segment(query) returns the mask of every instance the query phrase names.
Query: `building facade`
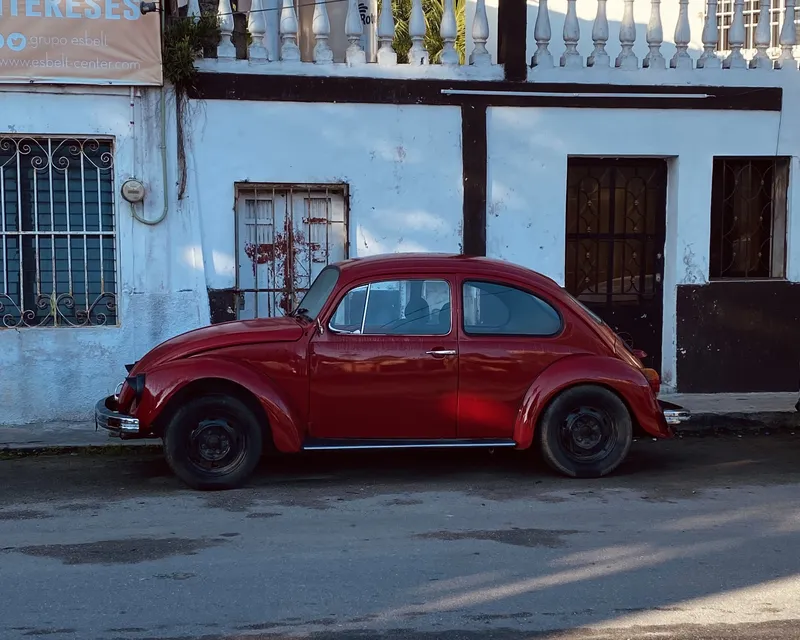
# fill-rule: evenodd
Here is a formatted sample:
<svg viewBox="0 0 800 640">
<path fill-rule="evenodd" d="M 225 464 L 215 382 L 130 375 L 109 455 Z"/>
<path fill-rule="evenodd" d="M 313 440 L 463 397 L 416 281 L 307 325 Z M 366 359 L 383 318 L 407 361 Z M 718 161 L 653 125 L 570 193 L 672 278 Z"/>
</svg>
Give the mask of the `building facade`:
<svg viewBox="0 0 800 640">
<path fill-rule="evenodd" d="M 228 0 L 220 0 L 220 45 L 197 62 L 199 74 L 179 116 L 172 88 L 3 84 L 0 148 L 2 220 L 0 234 L 0 424 L 84 419 L 124 375 L 124 366 L 167 337 L 208 323 L 286 313 L 324 265 L 342 258 L 400 251 L 437 251 L 488 255 L 522 264 L 552 277 L 613 325 L 661 371 L 666 392 L 746 392 L 798 390 L 800 378 L 800 183 L 798 179 L 800 85 L 793 6 L 762 4 L 751 37 L 742 2 L 731 6 L 731 28 L 720 29 L 716 3 L 617 0 L 530 4 L 509 0 L 498 7 L 466 2 L 466 61 L 459 61 L 453 4 L 446 1 L 441 53 L 432 62 L 425 51 L 425 25 L 412 10 L 410 62 L 398 63 L 392 53 L 393 16 L 377 9 L 373 47 L 364 44 L 369 12 L 351 1 L 335 39 L 324 1 L 315 4 L 310 27 L 293 5 L 255 0 L 235 11 Z M 190 1 L 187 20 L 200 9 Z"/>
</svg>

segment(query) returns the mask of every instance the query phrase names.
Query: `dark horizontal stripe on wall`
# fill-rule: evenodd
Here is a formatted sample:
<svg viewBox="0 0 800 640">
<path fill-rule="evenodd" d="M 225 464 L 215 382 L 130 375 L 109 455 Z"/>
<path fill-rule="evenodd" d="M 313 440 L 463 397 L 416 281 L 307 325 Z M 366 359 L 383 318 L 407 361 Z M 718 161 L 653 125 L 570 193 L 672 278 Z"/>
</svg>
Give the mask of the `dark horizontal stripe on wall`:
<svg viewBox="0 0 800 640">
<path fill-rule="evenodd" d="M 197 99 L 379 104 L 414 105 L 456 105 L 473 104 L 487 106 L 597 108 L 674 109 L 767 111 L 781 111 L 783 90 L 778 87 L 652 86 L 629 86 L 604 84 L 522 83 L 499 81 L 458 81 L 292 76 L 248 74 L 214 73 L 200 73 L 194 90 L 188 96 Z M 442 90 L 502 92 L 491 95 L 447 94 Z M 627 94 L 622 95 L 572 96 L 576 94 Z M 519 95 L 524 92 L 535 92 L 553 95 Z M 709 97 L 691 97 L 705 94 Z"/>
</svg>

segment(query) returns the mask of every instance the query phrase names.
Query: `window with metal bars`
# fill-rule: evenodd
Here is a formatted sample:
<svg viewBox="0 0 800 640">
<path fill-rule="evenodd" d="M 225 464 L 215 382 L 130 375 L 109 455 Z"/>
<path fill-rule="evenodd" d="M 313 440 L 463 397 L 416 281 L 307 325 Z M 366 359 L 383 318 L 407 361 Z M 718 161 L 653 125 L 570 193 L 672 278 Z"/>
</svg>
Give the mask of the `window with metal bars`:
<svg viewBox="0 0 800 640">
<path fill-rule="evenodd" d="M 79 327 L 118 324 L 113 165 L 113 149 L 111 140 L 57 137 L 28 137 L 4 136 L 0 139 L 0 328 L 43 327 Z"/>
<path fill-rule="evenodd" d="M 713 168 L 711 214 L 710 278 L 715 280 L 728 279 L 764 279 L 785 277 L 787 215 L 787 197 L 789 165 L 789 158 L 736 158 L 716 157 Z"/>
<path fill-rule="evenodd" d="M 726 53 L 730 51 L 730 29 L 733 21 L 734 11 L 734 0 L 720 0 L 718 5 L 717 20 L 719 35 L 717 50 Z M 759 18 L 759 0 L 744 0 L 744 7 L 743 12 L 745 32 L 744 50 L 755 50 L 755 33 Z M 770 0 L 770 42 L 769 49 L 771 54 L 778 52 L 780 45 L 780 32 L 785 9 L 785 0 Z M 800 19 L 796 19 L 794 24 L 800 37 Z"/>
<path fill-rule="evenodd" d="M 239 183 L 235 185 L 236 245 L 237 258 L 236 289 L 238 294 L 237 317 L 243 319 L 284 315 L 294 309 L 319 273 L 329 264 L 343 260 L 348 256 L 347 207 L 347 187 L 343 184 L 319 184 L 297 185 L 262 183 Z"/>
</svg>

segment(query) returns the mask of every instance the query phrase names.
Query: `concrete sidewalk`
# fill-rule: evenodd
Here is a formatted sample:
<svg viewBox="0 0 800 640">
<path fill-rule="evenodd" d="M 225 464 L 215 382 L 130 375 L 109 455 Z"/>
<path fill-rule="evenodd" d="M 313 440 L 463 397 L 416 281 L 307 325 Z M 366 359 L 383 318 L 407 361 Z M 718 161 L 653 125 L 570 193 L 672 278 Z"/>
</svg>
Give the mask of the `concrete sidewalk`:
<svg viewBox="0 0 800 640">
<path fill-rule="evenodd" d="M 679 427 L 679 431 L 687 435 L 707 435 L 748 430 L 771 430 L 800 428 L 800 413 L 797 413 L 794 406 L 798 399 L 798 393 L 770 393 L 766 394 L 680 394 L 664 395 L 664 399 L 689 409 L 693 415 L 692 420 Z M 0 451 L 33 449 L 123 446 L 160 445 L 161 440 L 125 441 L 110 437 L 104 430 L 95 431 L 94 422 L 59 422 L 24 425 L 0 425 Z"/>
<path fill-rule="evenodd" d="M 95 426 L 93 422 L 53 422 L 24 425 L 0 425 L 0 451 L 34 449 L 71 448 L 113 446 L 140 446 L 144 444 L 153 444 L 160 445 L 160 440 L 134 441 L 122 441 L 118 438 L 112 437 L 104 430 L 95 431 Z"/>
</svg>

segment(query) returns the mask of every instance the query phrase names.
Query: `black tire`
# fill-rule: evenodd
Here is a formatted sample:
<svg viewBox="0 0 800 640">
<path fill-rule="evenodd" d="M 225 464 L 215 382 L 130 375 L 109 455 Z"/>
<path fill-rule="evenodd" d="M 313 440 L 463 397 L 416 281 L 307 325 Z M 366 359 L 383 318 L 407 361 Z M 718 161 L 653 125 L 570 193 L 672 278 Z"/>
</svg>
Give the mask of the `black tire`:
<svg viewBox="0 0 800 640">
<path fill-rule="evenodd" d="M 609 474 L 623 462 L 629 452 L 633 437 L 633 427 L 630 414 L 624 402 L 613 392 L 603 387 L 592 385 L 582 385 L 568 389 L 557 396 L 546 409 L 537 429 L 539 445 L 546 463 L 556 471 L 573 478 L 597 478 Z"/>
<path fill-rule="evenodd" d="M 192 488 L 200 490 L 217 490 L 237 488 L 246 482 L 252 474 L 260 460 L 263 444 L 262 428 L 252 410 L 241 399 L 225 394 L 210 394 L 189 400 L 176 411 L 164 432 L 164 450 L 167 462 L 175 475 Z"/>
</svg>

